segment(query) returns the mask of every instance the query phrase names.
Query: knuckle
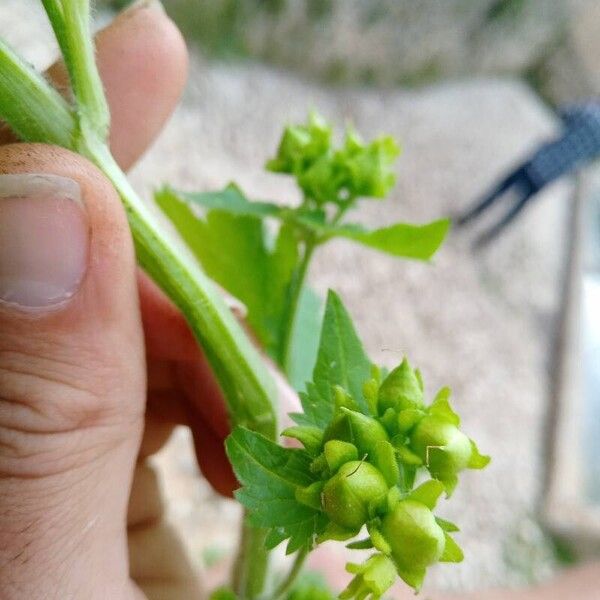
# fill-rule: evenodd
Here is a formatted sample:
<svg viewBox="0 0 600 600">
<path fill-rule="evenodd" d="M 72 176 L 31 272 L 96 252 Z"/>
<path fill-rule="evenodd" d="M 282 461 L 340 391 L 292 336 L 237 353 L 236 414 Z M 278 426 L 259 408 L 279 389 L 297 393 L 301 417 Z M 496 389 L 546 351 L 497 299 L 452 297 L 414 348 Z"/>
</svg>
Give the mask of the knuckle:
<svg viewBox="0 0 600 600">
<path fill-rule="evenodd" d="M 83 348 L 65 353 L 58 348 L 38 348 L 33 351 L 0 349 L 0 474 L 31 476 L 45 475 L 70 468 L 120 443 L 141 426 L 143 412 L 143 388 L 136 390 L 135 382 L 126 383 L 127 373 L 120 369 L 112 357 Z M 139 395 L 140 402 L 132 401 L 133 394 Z"/>
</svg>

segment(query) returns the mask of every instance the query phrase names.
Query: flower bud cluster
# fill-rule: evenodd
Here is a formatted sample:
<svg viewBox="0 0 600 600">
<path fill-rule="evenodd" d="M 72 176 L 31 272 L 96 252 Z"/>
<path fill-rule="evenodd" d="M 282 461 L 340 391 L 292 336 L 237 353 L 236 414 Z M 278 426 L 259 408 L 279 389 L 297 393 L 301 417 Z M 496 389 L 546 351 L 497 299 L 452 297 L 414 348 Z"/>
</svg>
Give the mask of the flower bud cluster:
<svg viewBox="0 0 600 600">
<path fill-rule="evenodd" d="M 267 163 L 267 168 L 271 171 L 293 175 L 307 198 L 319 207 L 329 203 L 340 205 L 359 197 L 384 198 L 395 182 L 393 164 L 400 151 L 394 139 L 389 136 L 382 136 L 367 144 L 362 141 L 356 132 L 349 130 L 342 145 L 335 149 L 332 138 L 333 134 L 331 126 L 320 116 L 312 112 L 306 125 L 293 125 L 286 128 L 280 142 L 276 156 Z"/>
<path fill-rule="evenodd" d="M 316 427 L 296 426 L 283 434 L 300 440 L 313 458 L 310 468 L 315 480 L 310 486 L 296 489 L 296 500 L 327 515 L 327 524 L 317 541 L 353 539 L 365 526 L 369 536 L 362 541 L 350 543 L 349 548 L 372 548 L 377 552 L 362 565 L 348 565 L 355 578 L 340 598 L 379 598 L 392 584 L 396 574 L 417 590 L 421 587 L 427 567 L 437 562 L 459 562 L 463 554 L 449 534 L 458 530 L 454 525 L 435 516 L 433 510 L 444 491 L 449 498 L 457 483 L 459 472 L 469 468 L 483 468 L 490 459 L 481 455 L 476 446 L 460 429 L 460 420 L 449 404 L 449 389 L 442 389 L 429 406 L 425 404 L 421 375 L 405 360 L 384 378 L 376 368 L 363 387 L 363 397 L 357 401 L 340 387 L 334 389 L 336 408 L 329 424 L 323 431 Z M 432 478 L 415 487 L 415 482 L 428 475 Z"/>
</svg>

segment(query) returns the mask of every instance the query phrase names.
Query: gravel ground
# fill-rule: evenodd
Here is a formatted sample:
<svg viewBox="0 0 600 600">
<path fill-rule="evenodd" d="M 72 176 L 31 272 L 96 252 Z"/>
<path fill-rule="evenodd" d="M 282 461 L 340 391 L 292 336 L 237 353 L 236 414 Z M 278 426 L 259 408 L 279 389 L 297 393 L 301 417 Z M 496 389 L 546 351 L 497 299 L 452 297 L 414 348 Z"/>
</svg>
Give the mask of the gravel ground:
<svg viewBox="0 0 600 600">
<path fill-rule="evenodd" d="M 549 573 L 553 566 L 546 541 L 533 520 L 543 490 L 545 422 L 547 413 L 552 344 L 558 311 L 570 186 L 562 183 L 545 192 L 508 233 L 487 251 L 472 253 L 467 235 L 454 234 L 432 265 L 397 261 L 342 242 L 333 243 L 318 256 L 310 279 L 320 292 L 333 286 L 344 297 L 373 358 L 391 366 L 405 354 L 422 369 L 430 394 L 443 384 L 451 385 L 466 429 L 494 459 L 488 471 L 467 475 L 444 514 L 462 524 L 461 542 L 468 558 L 459 567 L 433 569 L 430 580 L 433 587 L 461 590 L 496 584 L 514 584 Z M 554 118 L 527 87 L 515 80 L 475 79 L 430 87 L 417 92 L 326 88 L 265 67 L 213 65 L 195 58 L 187 96 L 157 144 L 133 172 L 134 184 L 148 195 L 152 186 L 167 181 L 186 189 L 218 188 L 234 178 L 252 196 L 295 201 L 294 191 L 285 179 L 261 171 L 285 121 L 302 119 L 312 105 L 341 126 L 348 118 L 367 136 L 386 131 L 400 138 L 405 152 L 398 165 L 398 184 L 389 202 L 374 202 L 359 210 L 355 218 L 372 225 L 398 220 L 427 221 L 463 208 L 516 161 L 557 129 Z M 158 460 L 172 504 L 171 519 L 185 531 L 193 555 L 199 562 L 202 549 L 234 548 L 237 510 L 233 503 L 216 499 L 197 475 L 184 432 L 180 432 Z M 28 1 L 4 0 L 0 8 L 0 34 L 5 34 L 19 47 L 28 49 L 30 59 L 39 65 L 49 46 L 31 15 Z"/>
</svg>

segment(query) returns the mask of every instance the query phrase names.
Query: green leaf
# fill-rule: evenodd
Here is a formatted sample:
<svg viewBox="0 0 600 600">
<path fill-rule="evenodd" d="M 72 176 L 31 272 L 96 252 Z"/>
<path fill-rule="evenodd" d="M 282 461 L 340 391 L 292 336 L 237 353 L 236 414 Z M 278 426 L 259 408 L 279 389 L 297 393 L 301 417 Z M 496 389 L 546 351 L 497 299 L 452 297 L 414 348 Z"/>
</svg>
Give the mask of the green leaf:
<svg viewBox="0 0 600 600">
<path fill-rule="evenodd" d="M 296 391 L 304 391 L 307 383 L 310 379 L 317 357 L 319 342 L 319 334 L 322 322 L 322 300 L 306 284 L 302 290 L 291 335 L 289 354 L 289 366 L 286 374 L 289 382 Z"/>
<path fill-rule="evenodd" d="M 266 231 L 260 217 L 241 212 L 212 209 L 203 216 L 196 215 L 186 200 L 167 189 L 163 189 L 156 194 L 157 204 L 172 222 L 209 277 L 246 305 L 248 312 L 248 323 L 267 351 L 275 359 L 278 355 L 283 333 L 287 293 L 298 259 L 298 250 L 293 228 L 285 224 L 281 226 L 273 248 L 269 248 Z M 231 198 L 237 198 L 237 189 L 229 188 Z"/>
<path fill-rule="evenodd" d="M 460 547 L 451 536 L 447 533 L 445 533 L 445 546 L 443 554 L 440 558 L 440 562 L 447 562 L 458 563 L 463 561 L 464 557 L 463 551 Z"/>
<path fill-rule="evenodd" d="M 399 257 L 423 260 L 431 259 L 443 242 L 450 227 L 450 222 L 447 218 L 424 225 L 414 225 L 403 223 L 399 223 L 386 227 L 369 231 L 358 225 L 343 225 L 328 230 L 328 237 L 343 237 L 388 254 Z"/>
<path fill-rule="evenodd" d="M 338 385 L 348 392 L 364 413 L 368 415 L 368 406 L 363 397 L 362 385 L 370 376 L 371 364 L 357 335 L 350 317 L 338 296 L 329 290 L 326 306 L 317 360 L 313 374 L 314 387 L 307 388 L 310 395 L 318 394 L 318 416 L 315 425 L 325 428 L 332 420 L 335 403 L 333 386 Z"/>
<path fill-rule="evenodd" d="M 240 216 L 275 217 L 280 217 L 286 209 L 273 203 L 265 202 L 251 201 L 246 198 L 239 187 L 235 183 L 230 183 L 227 187 L 220 191 L 212 192 L 201 192 L 193 193 L 180 191 L 168 188 L 164 189 L 159 193 L 163 194 L 167 192 L 184 200 L 190 203 L 198 205 L 208 210 L 216 209 Z"/>
<path fill-rule="evenodd" d="M 303 547 L 311 548 L 318 533 L 323 529 L 325 519 L 320 512 L 301 503 L 296 498 L 295 492 L 298 487 L 306 487 L 313 483 L 310 468 L 311 457 L 306 451 L 281 447 L 259 434 L 238 426 L 226 440 L 226 451 L 235 473 L 243 487 L 236 492 L 236 497 L 249 511 L 250 523 L 254 526 L 272 529 L 267 539 L 267 545 L 273 547 L 285 539 L 289 539 L 287 551 L 292 552 Z"/>
</svg>

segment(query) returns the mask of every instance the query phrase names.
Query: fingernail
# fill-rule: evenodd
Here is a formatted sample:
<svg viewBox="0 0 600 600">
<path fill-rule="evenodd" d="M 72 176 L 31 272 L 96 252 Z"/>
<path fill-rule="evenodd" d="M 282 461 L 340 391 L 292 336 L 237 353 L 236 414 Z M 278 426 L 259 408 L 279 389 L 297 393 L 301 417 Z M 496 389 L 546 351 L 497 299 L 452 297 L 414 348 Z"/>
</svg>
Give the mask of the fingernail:
<svg viewBox="0 0 600 600">
<path fill-rule="evenodd" d="M 77 292 L 87 269 L 89 241 L 89 226 L 78 183 L 65 177 L 42 174 L 0 174 L 0 303 L 25 310 L 49 310 L 62 306 Z"/>
</svg>

